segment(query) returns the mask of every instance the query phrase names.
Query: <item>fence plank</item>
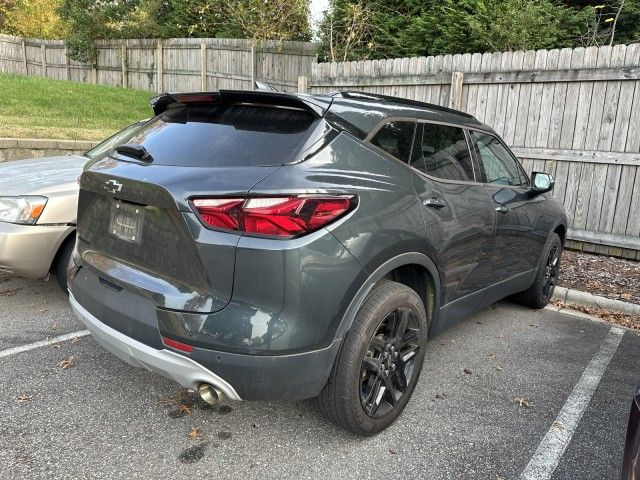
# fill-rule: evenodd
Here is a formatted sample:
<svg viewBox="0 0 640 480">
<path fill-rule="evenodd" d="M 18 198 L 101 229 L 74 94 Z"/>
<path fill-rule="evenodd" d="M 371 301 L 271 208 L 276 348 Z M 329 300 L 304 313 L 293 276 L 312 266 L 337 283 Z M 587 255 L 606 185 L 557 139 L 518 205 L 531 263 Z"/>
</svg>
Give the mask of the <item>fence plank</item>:
<svg viewBox="0 0 640 480">
<path fill-rule="evenodd" d="M 537 70 L 533 67 L 523 71 L 495 72 L 476 71 L 468 73 L 466 83 L 470 85 L 513 84 L 513 83 L 526 84 L 559 83 L 603 82 L 615 80 L 640 80 L 640 67 L 604 68 L 586 68 L 579 70 L 570 69 L 554 70 Z M 312 87 L 323 87 L 330 86 L 340 88 L 345 88 L 357 86 L 373 86 L 396 87 L 414 85 L 447 85 L 447 77 L 446 72 L 440 71 L 429 75 L 398 75 L 368 78 L 362 78 L 343 76 L 336 78 L 314 79 Z M 478 55 L 491 57 L 491 54 Z M 597 51 L 596 47 L 589 47 Z"/>
<path fill-rule="evenodd" d="M 640 167 L 636 171 L 635 179 L 631 201 L 626 231 L 626 234 L 632 236 L 636 237 L 640 236 Z"/>
<path fill-rule="evenodd" d="M 262 42 L 259 46 L 248 40 L 226 39 L 135 39 L 125 41 L 97 41 L 98 58 L 96 68 L 68 59 L 63 41 L 44 41 L 0 35 L 0 71 L 4 71 L 159 91 L 212 90 L 223 88 L 251 89 L 256 78 L 288 91 L 306 90 L 316 94 L 339 90 L 355 90 L 394 95 L 450 106 L 470 113 L 496 130 L 522 159 L 526 169 L 547 171 L 556 177 L 556 186 L 553 195 L 565 205 L 572 232 L 604 242 L 625 237 L 633 244 L 640 234 L 640 44 L 618 45 L 611 47 L 464 54 L 325 64 L 316 64 L 314 45 L 297 42 Z M 452 72 L 462 72 L 461 83 Z"/>
<path fill-rule="evenodd" d="M 581 150 L 557 149 L 534 147 L 513 147 L 512 149 L 517 156 L 536 159 L 547 159 L 557 161 L 583 163 L 614 164 L 615 165 L 633 165 L 640 166 L 640 154 L 636 153 L 629 153 Z"/>
<path fill-rule="evenodd" d="M 613 221 L 612 233 L 624 235 L 626 232 L 631 205 L 635 179 L 635 174 L 636 170 L 640 171 L 639 169 L 629 166 L 623 166 L 622 169 L 618 194 L 616 201 L 616 209 Z"/>
<path fill-rule="evenodd" d="M 515 135 L 512 144 L 515 146 L 525 146 L 525 141 L 527 129 L 527 125 L 531 95 L 531 84 L 525 84 L 527 83 L 521 85 L 519 95 L 516 119 Z M 524 57 L 523 70 L 531 70 L 535 67 L 536 55 L 535 51 L 530 50 L 525 52 Z"/>
</svg>

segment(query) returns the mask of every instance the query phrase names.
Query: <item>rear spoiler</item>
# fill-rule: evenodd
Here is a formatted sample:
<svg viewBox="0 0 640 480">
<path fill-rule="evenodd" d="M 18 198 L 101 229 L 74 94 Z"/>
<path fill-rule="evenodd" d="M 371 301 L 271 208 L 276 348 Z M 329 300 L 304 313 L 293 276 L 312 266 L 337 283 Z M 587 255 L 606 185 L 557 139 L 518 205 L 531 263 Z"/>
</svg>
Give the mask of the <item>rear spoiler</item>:
<svg viewBox="0 0 640 480">
<path fill-rule="evenodd" d="M 152 97 L 150 103 L 155 115 L 159 115 L 172 105 L 178 103 L 189 103 L 252 104 L 269 105 L 303 109 L 318 117 L 323 117 L 333 100 L 329 97 L 325 100 L 310 96 L 276 92 L 264 91 L 221 90 L 217 92 L 168 93 Z"/>
</svg>

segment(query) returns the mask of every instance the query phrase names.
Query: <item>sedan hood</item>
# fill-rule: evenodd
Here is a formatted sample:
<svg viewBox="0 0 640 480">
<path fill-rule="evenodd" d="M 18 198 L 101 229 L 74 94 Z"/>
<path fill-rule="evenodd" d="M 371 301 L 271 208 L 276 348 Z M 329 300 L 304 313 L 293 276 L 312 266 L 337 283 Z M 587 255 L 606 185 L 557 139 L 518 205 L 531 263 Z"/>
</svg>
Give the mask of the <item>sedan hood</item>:
<svg viewBox="0 0 640 480">
<path fill-rule="evenodd" d="M 70 155 L 20 160 L 0 163 L 0 195 L 11 196 L 15 195 L 46 194 L 51 191 L 58 191 L 61 185 L 73 183 L 82 172 L 82 166 L 88 161 L 87 157 L 76 155 Z"/>
</svg>

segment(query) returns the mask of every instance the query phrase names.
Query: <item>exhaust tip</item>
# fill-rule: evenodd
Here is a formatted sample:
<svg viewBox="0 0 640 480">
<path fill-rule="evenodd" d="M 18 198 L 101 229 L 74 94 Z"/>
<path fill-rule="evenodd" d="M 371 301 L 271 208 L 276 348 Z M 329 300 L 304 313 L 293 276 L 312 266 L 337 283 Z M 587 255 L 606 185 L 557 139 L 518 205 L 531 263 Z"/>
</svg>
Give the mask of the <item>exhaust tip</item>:
<svg viewBox="0 0 640 480">
<path fill-rule="evenodd" d="M 223 397 L 223 393 L 214 386 L 210 384 L 205 383 L 201 383 L 198 387 L 198 393 L 202 399 L 207 403 L 213 405 L 217 404 L 221 399 Z"/>
</svg>

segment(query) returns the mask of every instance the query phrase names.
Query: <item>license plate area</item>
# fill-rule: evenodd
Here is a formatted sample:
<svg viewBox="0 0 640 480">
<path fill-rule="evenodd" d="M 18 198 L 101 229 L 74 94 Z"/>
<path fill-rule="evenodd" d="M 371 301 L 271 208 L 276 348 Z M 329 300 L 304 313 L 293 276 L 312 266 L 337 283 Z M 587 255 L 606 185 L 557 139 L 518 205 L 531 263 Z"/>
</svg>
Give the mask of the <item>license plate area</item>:
<svg viewBox="0 0 640 480">
<path fill-rule="evenodd" d="M 119 202 L 112 203 L 109 231 L 116 237 L 136 244 L 140 244 L 142 237 L 142 229 L 144 221 L 144 208 L 140 206 Z"/>
</svg>

